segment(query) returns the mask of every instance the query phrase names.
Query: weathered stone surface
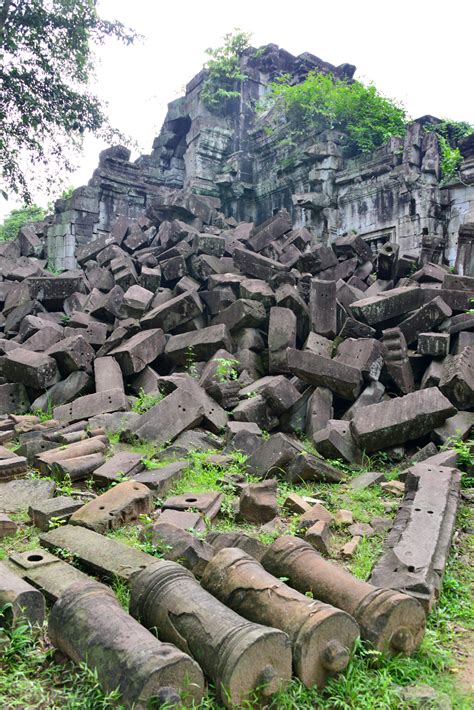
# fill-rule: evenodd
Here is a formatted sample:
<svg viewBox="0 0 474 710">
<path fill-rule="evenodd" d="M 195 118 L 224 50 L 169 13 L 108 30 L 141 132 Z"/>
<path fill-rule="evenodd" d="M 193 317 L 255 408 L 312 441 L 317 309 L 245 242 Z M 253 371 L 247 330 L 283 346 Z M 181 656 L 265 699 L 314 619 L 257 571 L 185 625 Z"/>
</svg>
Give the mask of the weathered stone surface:
<svg viewBox="0 0 474 710">
<path fill-rule="evenodd" d="M 361 474 L 351 479 L 349 485 L 352 489 L 357 490 L 361 490 L 368 487 L 386 480 L 383 472 L 374 471 L 370 471 Z"/>
<path fill-rule="evenodd" d="M 306 433 L 312 442 L 319 432 L 327 427 L 329 420 L 333 418 L 333 396 L 330 389 L 321 387 L 316 387 L 308 402 L 307 408 L 306 427 Z"/>
<path fill-rule="evenodd" d="M 377 296 L 373 296 L 356 301 L 351 304 L 351 310 L 356 318 L 361 320 L 369 325 L 378 324 L 417 309 L 423 305 L 423 293 L 422 289 L 410 287 L 400 287 L 385 292 Z"/>
<path fill-rule="evenodd" d="M 311 599 L 291 588 L 265 571 L 257 561 L 240 549 L 223 549 L 215 555 L 207 568 L 202 581 L 203 586 L 224 603 L 240 614 L 255 622 L 275 626 L 288 634 L 292 644 L 295 673 L 307 687 L 317 686 L 322 687 L 329 676 L 345 667 L 348 663 L 352 647 L 358 635 L 358 626 L 350 616 L 331 607 Z"/>
<path fill-rule="evenodd" d="M 470 347 L 466 347 L 462 352 L 446 359 L 443 365 L 443 369 L 439 383 L 439 388 L 443 393 L 453 404 L 457 409 L 469 409 L 474 406 L 474 348 Z"/>
<path fill-rule="evenodd" d="M 201 577 L 207 565 L 214 555 L 216 550 L 208 543 L 199 539 L 193 534 L 170 523 L 165 523 L 159 521 L 152 526 L 152 529 L 145 539 L 151 538 L 150 542 L 165 559 L 178 562 L 191 571 L 196 576 Z"/>
<path fill-rule="evenodd" d="M 326 458 L 331 459 L 341 459 L 348 463 L 360 463 L 362 460 L 362 453 L 354 441 L 350 427 L 349 422 L 329 419 L 325 428 L 318 431 L 312 438 L 313 443 L 317 451 Z"/>
<path fill-rule="evenodd" d="M 229 332 L 226 325 L 220 324 L 197 330 L 193 332 L 185 333 L 178 335 L 173 335 L 167 342 L 165 351 L 167 356 L 174 362 L 181 364 L 186 364 L 189 359 L 190 348 L 193 356 L 197 361 L 209 360 L 219 349 L 225 349 L 232 352 L 233 347 L 233 343 Z"/>
<path fill-rule="evenodd" d="M 358 409 L 351 421 L 351 431 L 356 443 L 360 449 L 371 452 L 419 438 L 444 422 L 447 418 L 455 413 L 455 409 L 442 393 L 435 386 L 394 399 Z"/>
<path fill-rule="evenodd" d="M 128 707 L 145 709 L 150 701 L 164 705 L 168 701 L 181 703 L 181 692 L 188 697 L 186 705 L 201 700 L 204 689 L 204 681 L 201 670 L 195 661 L 171 644 L 161 642 L 123 610 L 113 592 L 102 585 L 92 580 L 74 584 L 65 591 L 54 605 L 49 618 L 48 633 L 54 645 L 78 663 L 85 663 L 96 672 L 100 684 L 106 693 L 119 689 L 121 701 Z"/>
<path fill-rule="evenodd" d="M 362 372 L 356 368 L 309 352 L 300 351 L 289 348 L 287 354 L 288 370 L 303 380 L 317 387 L 326 387 L 334 393 L 344 399 L 353 400 L 359 395 L 361 388 Z"/>
<path fill-rule="evenodd" d="M 158 523 L 171 524 L 183 530 L 195 530 L 200 532 L 205 530 L 206 526 L 204 518 L 199 512 L 166 509 L 161 512 L 158 518 Z"/>
<path fill-rule="evenodd" d="M 451 309 L 443 300 L 439 295 L 428 303 L 424 305 L 407 318 L 400 323 L 399 327 L 406 340 L 408 345 L 415 341 L 420 333 L 429 330 L 436 325 L 445 319 L 450 317 L 452 313 Z"/>
<path fill-rule="evenodd" d="M 287 635 L 273 628 L 257 625 L 244 619 L 213 597 L 198 584 L 190 572 L 174 562 L 160 561 L 133 578 L 131 598 L 131 615 L 140 618 L 145 627 L 161 629 L 160 637 L 175 643 L 192 654 L 209 678 L 215 683 L 218 700 L 228 707 L 242 704 L 255 689 L 265 683 L 263 694 L 267 698 L 286 685 L 291 677 L 291 656 L 290 643 Z"/>
<path fill-rule="evenodd" d="M 27 471 L 27 459 L 23 456 L 18 456 L 10 452 L 10 456 L 7 458 L 0 457 L 0 481 L 3 482 L 10 481 L 18 478 L 22 478 Z"/>
<path fill-rule="evenodd" d="M 423 355 L 427 355 L 432 357 L 443 358 L 449 354 L 450 346 L 450 335 L 446 333 L 425 332 L 423 333 L 418 333 L 417 352 Z"/>
<path fill-rule="evenodd" d="M 275 377 L 260 389 L 261 394 L 272 411 L 278 416 L 289 409 L 298 401 L 300 394 L 294 385 L 284 376 L 280 375 Z"/>
<path fill-rule="evenodd" d="M 10 513 L 26 511 L 31 504 L 51 498 L 54 494 L 57 485 L 52 481 L 46 480 L 34 479 L 32 480 L 15 480 L 5 483 L 0 483 L 0 511 Z"/>
<path fill-rule="evenodd" d="M 211 323 L 212 326 L 220 324 L 225 324 L 231 333 L 241 328 L 248 327 L 257 327 L 265 320 L 266 316 L 265 307 L 259 302 L 248 299 L 238 299 L 214 317 Z"/>
<path fill-rule="evenodd" d="M 15 521 L 11 520 L 6 514 L 0 512 L 0 539 L 6 537 L 15 533 L 17 529 L 17 525 Z"/>
<path fill-rule="evenodd" d="M 174 392 L 168 395 L 160 402 L 138 418 L 131 426 L 125 430 L 122 436 L 126 439 L 136 438 L 146 441 L 153 441 L 158 447 L 174 439 L 182 432 L 199 424 L 204 414 L 204 408 L 201 402 L 197 401 L 190 392 L 178 387 Z"/>
<path fill-rule="evenodd" d="M 5 354 L 2 365 L 3 376 L 13 383 L 21 383 L 28 387 L 38 390 L 43 390 L 53 385 L 59 381 L 60 377 L 57 365 L 54 359 L 43 353 L 38 353 L 20 348 L 17 348 Z"/>
<path fill-rule="evenodd" d="M 109 529 L 115 529 L 138 519 L 141 514 L 147 514 L 151 512 L 153 507 L 151 491 L 144 485 L 136 481 L 124 481 L 111 488 L 106 492 L 84 505 L 70 516 L 70 525 L 79 525 L 98 532 L 103 533 Z"/>
<path fill-rule="evenodd" d="M 21 414 L 29 411 L 29 401 L 26 389 L 24 385 L 20 383 L 15 383 L 11 384 L 0 384 L 0 415 L 7 414 L 14 412 Z"/>
<path fill-rule="evenodd" d="M 54 407 L 69 403 L 77 398 L 90 392 L 93 388 L 93 381 L 88 373 L 81 371 L 76 371 L 70 373 L 66 378 L 55 384 L 51 387 L 43 394 L 36 398 L 31 405 L 31 411 L 36 411 L 38 410 L 47 411 L 49 407 Z M 18 408 L 14 411 L 21 411 Z"/>
<path fill-rule="evenodd" d="M 109 355 L 116 359 L 120 366 L 124 375 L 127 376 L 139 373 L 149 364 L 155 360 L 164 350 L 165 346 L 165 339 L 163 331 L 159 328 L 153 328 L 138 333 L 123 342 L 117 347 L 110 351 Z"/>
<path fill-rule="evenodd" d="M 56 343 L 47 350 L 47 354 L 56 360 L 57 364 L 62 376 L 66 376 L 72 372 L 80 370 L 87 371 L 92 371 L 92 363 L 95 356 L 94 350 L 81 334 L 79 334 L 68 338 L 65 338 Z"/>
<path fill-rule="evenodd" d="M 38 589 L 45 596 L 48 601 L 53 602 L 71 585 L 79 581 L 90 581 L 89 577 L 78 569 L 41 548 L 20 552 L 13 552 L 6 563 L 13 572 L 21 577 Z"/>
<path fill-rule="evenodd" d="M 269 371 L 271 374 L 288 373 L 287 356 L 287 348 L 294 348 L 296 344 L 297 324 L 296 316 L 289 308 L 273 307 L 270 311 L 268 334 L 269 360 Z"/>
<path fill-rule="evenodd" d="M 122 370 L 117 360 L 112 357 L 107 356 L 105 357 L 99 357 L 94 360 L 94 376 L 96 393 L 112 390 L 120 390 L 124 391 L 124 386 Z"/>
<path fill-rule="evenodd" d="M 360 338 L 358 339 L 348 338 L 341 343 L 338 348 L 335 360 L 360 370 L 365 380 L 369 382 L 378 381 L 382 368 L 384 360 L 384 349 L 381 343 L 375 339 L 371 338 Z"/>
<path fill-rule="evenodd" d="M 160 328 L 166 333 L 171 332 L 178 327 L 199 316 L 203 309 L 202 303 L 195 292 L 185 292 L 158 306 L 150 311 L 141 319 L 140 323 L 143 328 Z"/>
<path fill-rule="evenodd" d="M 45 615 L 45 604 L 43 595 L 9 569 L 4 563 L 0 562 L 0 604 L 2 625 L 11 628 L 25 622 L 35 625 L 42 626 Z"/>
<path fill-rule="evenodd" d="M 460 439 L 464 440 L 468 439 L 472 429 L 474 426 L 474 412 L 461 411 L 445 420 L 444 424 L 434 429 L 432 437 L 439 444 L 450 444 L 455 439 Z"/>
<path fill-rule="evenodd" d="M 83 501 L 67 496 L 60 496 L 55 498 L 51 498 L 43 501 L 36 502 L 29 506 L 28 510 L 28 514 L 34 526 L 45 532 L 49 529 L 52 519 L 67 521 L 73 513 L 83 506 Z"/>
<path fill-rule="evenodd" d="M 82 396 L 67 404 L 55 407 L 53 411 L 54 417 L 59 420 L 62 424 L 67 424 L 85 419 L 88 419 L 96 415 L 109 412 L 126 411 L 130 408 L 127 399 L 122 389 L 113 389 L 111 390 L 106 390 L 92 394 Z"/>
<path fill-rule="evenodd" d="M 322 521 L 318 521 L 308 528 L 305 533 L 305 540 L 311 544 L 318 552 L 325 554 L 329 554 L 330 548 L 330 530 L 329 523 Z"/>
<path fill-rule="evenodd" d="M 135 478 L 135 475 L 143 470 L 144 466 L 141 464 L 142 454 L 125 451 L 117 453 L 110 458 L 102 465 L 94 470 L 93 475 L 94 481 L 101 485 L 109 485 L 114 482 L 118 482 L 124 477 Z"/>
<path fill-rule="evenodd" d="M 189 461 L 178 461 L 155 469 L 149 468 L 133 475 L 133 479 L 147 486 L 153 493 L 157 497 L 161 497 L 180 480 L 185 470 L 189 465 Z"/>
<path fill-rule="evenodd" d="M 278 514 L 278 509 L 276 497 L 277 493 L 277 481 L 272 479 L 268 479 L 259 483 L 249 484 L 242 489 L 239 502 L 239 515 L 247 522 L 258 524 L 263 524 L 273 519 Z"/>
<path fill-rule="evenodd" d="M 460 490 L 460 473 L 457 469 L 430 464 L 425 461 L 410 468 L 406 478 L 406 494 L 387 539 L 385 552 L 374 568 L 371 578 L 372 583 L 404 591 L 417 598 L 428 612 L 438 599 L 444 570 L 452 538 Z"/>
<path fill-rule="evenodd" d="M 419 603 L 410 596 L 387 589 L 381 589 L 355 578 L 341 567 L 324 559 L 307 543 L 295 537 L 285 536 L 275 541 L 267 551 L 262 560 L 262 564 L 269 572 L 277 577 L 286 576 L 290 585 L 303 593 L 311 591 L 316 599 L 332 604 L 352 615 L 359 624 L 362 638 L 369 642 L 375 649 L 387 655 L 399 653 L 412 653 L 420 643 L 424 635 L 425 615 Z"/>
<path fill-rule="evenodd" d="M 139 571 L 157 560 L 156 558 L 128 545 L 122 543 L 81 526 L 67 524 L 40 535 L 40 543 L 42 547 L 53 551 L 57 548 L 62 548 L 75 556 L 85 568 L 96 574 L 112 579 L 117 576 L 126 581 Z"/>
<path fill-rule="evenodd" d="M 314 278 L 311 283 L 309 309 L 310 317 L 310 326 L 312 331 L 325 337 L 332 339 L 337 333 L 336 293 L 336 282 L 332 281 L 322 280 Z"/>
<path fill-rule="evenodd" d="M 54 472 L 54 468 L 55 464 L 97 453 L 102 454 L 107 450 L 108 442 L 106 436 L 94 436 L 72 444 L 56 448 L 38 453 L 35 458 L 35 465 L 43 475 L 49 475 Z"/>
</svg>

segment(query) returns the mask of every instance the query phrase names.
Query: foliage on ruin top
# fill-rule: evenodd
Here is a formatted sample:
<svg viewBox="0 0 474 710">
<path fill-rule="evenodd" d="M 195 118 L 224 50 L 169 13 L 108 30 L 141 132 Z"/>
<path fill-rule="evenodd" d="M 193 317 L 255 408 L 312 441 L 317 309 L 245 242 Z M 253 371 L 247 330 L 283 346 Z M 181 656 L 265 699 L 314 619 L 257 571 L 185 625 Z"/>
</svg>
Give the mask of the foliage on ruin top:
<svg viewBox="0 0 474 710">
<path fill-rule="evenodd" d="M 440 123 L 424 125 L 427 132 L 435 132 L 438 139 L 440 151 L 440 168 L 442 181 L 446 183 L 455 178 L 459 171 L 460 166 L 462 162 L 462 155 L 458 145 L 459 140 L 469 135 L 474 132 L 474 126 L 464 121 L 454 121 L 447 119 L 443 119 Z"/>
<path fill-rule="evenodd" d="M 224 36 L 224 44 L 217 48 L 209 48 L 205 51 L 209 58 L 205 66 L 208 71 L 208 76 L 204 82 L 201 92 L 201 99 L 206 107 L 214 113 L 225 113 L 232 101 L 240 96 L 240 83 L 248 77 L 241 71 L 240 62 L 242 54 L 249 46 L 251 34 L 237 29 Z"/>
<path fill-rule="evenodd" d="M 407 119 L 406 111 L 401 104 L 382 95 L 373 84 L 365 85 L 358 81 L 351 82 L 338 80 L 329 74 L 324 74 L 315 70 L 309 73 L 304 81 L 293 84 L 290 76 L 284 75 L 270 85 L 270 93 L 263 108 L 273 107 L 273 114 L 278 122 L 285 121 L 292 135 L 300 137 L 326 129 L 340 130 L 348 136 L 346 151 L 348 156 L 369 152 L 382 145 L 392 136 L 402 136 L 405 131 Z"/>
</svg>

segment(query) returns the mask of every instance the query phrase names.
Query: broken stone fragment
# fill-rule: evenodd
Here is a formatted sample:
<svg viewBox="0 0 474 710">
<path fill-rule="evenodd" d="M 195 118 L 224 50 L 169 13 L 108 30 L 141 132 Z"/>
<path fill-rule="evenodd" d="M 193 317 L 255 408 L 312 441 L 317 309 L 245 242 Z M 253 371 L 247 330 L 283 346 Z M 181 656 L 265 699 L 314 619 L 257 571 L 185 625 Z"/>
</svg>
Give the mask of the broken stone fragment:
<svg viewBox="0 0 474 710">
<path fill-rule="evenodd" d="M 18 347 L 3 356 L 2 371 L 3 376 L 13 383 L 21 383 L 28 387 L 38 390 L 43 390 L 53 385 L 60 380 L 60 374 L 56 363 L 54 359 L 43 353 L 38 353 Z"/>
<path fill-rule="evenodd" d="M 0 513 L 0 539 L 6 537 L 15 533 L 17 529 L 17 524 L 12 520 L 4 513 Z"/>
<path fill-rule="evenodd" d="M 249 484 L 242 490 L 239 503 L 239 515 L 247 522 L 258 524 L 263 524 L 275 518 L 278 513 L 278 509 L 276 497 L 277 493 L 277 481 L 272 479 L 268 479 L 259 483 Z"/>
<path fill-rule="evenodd" d="M 83 502 L 68 496 L 61 496 L 36 503 L 32 503 L 28 509 L 28 514 L 33 525 L 41 530 L 45 532 L 49 530 L 52 520 L 54 523 L 55 520 L 64 522 L 68 520 L 72 514 L 83 506 Z"/>
<path fill-rule="evenodd" d="M 328 522 L 320 520 L 314 524 L 305 531 L 305 540 L 311 544 L 318 552 L 328 555 L 330 551 L 329 539 L 330 537 L 330 526 Z"/>
<path fill-rule="evenodd" d="M 29 480 L 15 480 L 5 483 L 0 483 L 0 512 L 15 513 L 27 510 L 31 503 L 52 498 L 56 489 L 56 483 L 50 480 L 33 479 Z"/>
<path fill-rule="evenodd" d="M 201 577 L 208 563 L 215 554 L 214 548 L 208 543 L 199 539 L 191 533 L 169 522 L 161 522 L 159 519 L 153 526 L 151 531 L 145 531 L 144 538 L 152 544 L 163 557 L 165 559 L 178 562 L 195 574 L 196 576 Z"/>
<path fill-rule="evenodd" d="M 164 351 L 165 345 L 165 339 L 163 331 L 159 328 L 153 328 L 136 334 L 129 339 L 124 341 L 117 347 L 111 350 L 109 354 L 117 360 L 124 375 L 127 376 L 137 374 L 143 370 L 146 366 L 155 360 Z"/>
<path fill-rule="evenodd" d="M 216 492 L 208 493 L 188 493 L 168 498 L 163 502 L 162 509 L 164 510 L 168 509 L 180 511 L 185 511 L 190 510 L 198 513 L 211 521 L 218 515 L 223 499 L 223 494 Z"/>
<path fill-rule="evenodd" d="M 352 511 L 343 509 L 339 509 L 336 514 L 334 520 L 336 525 L 343 526 L 348 526 L 352 525 L 353 521 L 353 515 Z"/>
<path fill-rule="evenodd" d="M 357 490 L 361 490 L 368 487 L 381 482 L 385 481 L 385 477 L 384 473 L 375 471 L 363 473 L 356 477 L 351 479 L 349 483 L 350 488 Z"/>
</svg>

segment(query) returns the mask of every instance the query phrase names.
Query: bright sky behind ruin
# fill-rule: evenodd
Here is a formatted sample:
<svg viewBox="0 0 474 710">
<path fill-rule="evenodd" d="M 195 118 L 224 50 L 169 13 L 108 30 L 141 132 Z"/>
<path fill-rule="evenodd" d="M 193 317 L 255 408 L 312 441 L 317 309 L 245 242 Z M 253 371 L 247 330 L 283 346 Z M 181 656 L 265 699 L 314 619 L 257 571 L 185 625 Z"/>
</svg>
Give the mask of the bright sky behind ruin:
<svg viewBox="0 0 474 710">
<path fill-rule="evenodd" d="M 474 101 L 472 93 L 473 59 L 470 32 L 474 22 L 474 3 L 470 0 L 452 0 L 448 4 L 430 0 L 401 0 L 389 3 L 378 0 L 300 0 L 295 3 L 270 0 L 239 0 L 235 2 L 183 0 L 173 3 L 160 0 L 99 0 L 99 11 L 104 18 L 117 19 L 144 35 L 144 41 L 129 48 L 111 40 L 98 50 L 97 79 L 93 89 L 108 105 L 108 112 L 112 123 L 136 141 L 138 148 L 133 151 L 133 157 L 150 152 L 153 139 L 158 133 L 166 113 L 167 103 L 182 94 L 186 83 L 199 71 L 206 60 L 205 48 L 222 45 L 222 36 L 237 27 L 252 34 L 252 46 L 274 43 L 296 55 L 308 51 L 335 65 L 345 62 L 357 65 L 356 79 L 374 82 L 381 92 L 402 102 L 412 118 L 427 114 L 474 123 Z M 98 162 L 98 154 L 106 145 L 90 137 L 85 143 L 84 153 L 76 159 L 78 170 L 66 180 L 75 187 L 87 183 Z M 7 212 L 15 205 L 0 205 L 0 214 Z M 38 201 L 44 204 L 48 198 L 38 196 Z"/>
</svg>

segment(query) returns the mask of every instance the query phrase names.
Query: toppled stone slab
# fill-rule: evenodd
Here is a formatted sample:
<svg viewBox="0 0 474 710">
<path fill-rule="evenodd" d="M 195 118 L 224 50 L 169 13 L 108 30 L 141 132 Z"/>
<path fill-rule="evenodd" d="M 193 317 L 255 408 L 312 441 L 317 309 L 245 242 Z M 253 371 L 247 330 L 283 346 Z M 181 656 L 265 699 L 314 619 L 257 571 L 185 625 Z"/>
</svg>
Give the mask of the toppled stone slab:
<svg viewBox="0 0 474 710">
<path fill-rule="evenodd" d="M 79 510 L 83 505 L 83 501 L 75 499 L 69 496 L 60 496 L 35 503 L 29 506 L 28 510 L 28 514 L 33 525 L 41 530 L 45 532 L 49 530 L 51 522 L 62 521 L 67 521 L 75 511 Z"/>
<path fill-rule="evenodd" d="M 417 339 L 419 334 L 431 329 L 439 323 L 452 315 L 452 310 L 444 301 L 440 295 L 424 305 L 399 324 L 399 328 L 405 337 L 408 346 Z"/>
<path fill-rule="evenodd" d="M 474 348 L 468 346 L 460 353 L 446 359 L 444 363 L 441 377 L 439 383 L 439 388 L 443 393 L 453 404 L 458 409 L 471 409 L 474 405 Z"/>
<path fill-rule="evenodd" d="M 179 364 L 186 364 L 189 359 L 190 348 L 194 358 L 198 361 L 208 360 L 220 349 L 225 349 L 232 352 L 233 346 L 230 334 L 225 324 L 220 324 L 190 332 L 171 336 L 166 345 L 165 353 L 170 359 Z"/>
<path fill-rule="evenodd" d="M 155 469 L 149 468 L 133 475 L 133 479 L 147 486 L 153 493 L 155 497 L 161 497 L 167 493 L 169 489 L 173 487 L 182 477 L 185 469 L 189 467 L 189 461 L 177 461 Z"/>
<path fill-rule="evenodd" d="M 377 296 L 373 296 L 356 301 L 351 304 L 351 310 L 354 316 L 358 319 L 369 325 L 378 324 L 417 309 L 424 304 L 424 297 L 423 290 L 419 288 L 409 287 L 399 287 L 385 292 Z"/>
<path fill-rule="evenodd" d="M 126 451 L 117 453 L 110 458 L 101 466 L 94 470 L 93 477 L 94 481 L 100 485 L 110 485 L 111 483 L 118 482 L 125 477 L 134 478 L 136 474 L 141 472 L 144 468 L 141 462 L 143 455 Z"/>
<path fill-rule="evenodd" d="M 198 425 L 204 416 L 204 406 L 191 393 L 182 388 L 178 388 L 168 395 L 156 405 L 142 415 L 128 427 L 124 431 L 121 436 L 125 440 L 136 438 L 145 441 L 152 441 L 158 446 L 162 445 L 175 439 L 180 433 Z"/>
<path fill-rule="evenodd" d="M 222 533 L 213 531 L 206 536 L 206 541 L 217 551 L 224 548 L 235 547 L 243 550 L 259 561 L 260 561 L 268 547 L 257 539 L 243 533 L 238 532 Z"/>
<path fill-rule="evenodd" d="M 149 541 L 165 559 L 178 562 L 191 571 L 198 577 L 202 575 L 208 563 L 215 554 L 215 549 L 208 543 L 199 539 L 193 534 L 170 523 L 158 522 L 154 524 L 150 533 L 146 535 L 145 539 L 150 538 Z"/>
<path fill-rule="evenodd" d="M 85 573 L 41 548 L 20 552 L 13 552 L 6 563 L 13 572 L 24 579 L 38 589 L 46 598 L 50 602 L 55 602 L 60 595 L 71 585 L 79 581 L 86 581 L 90 579 Z"/>
<path fill-rule="evenodd" d="M 42 547 L 53 551 L 58 547 L 72 554 L 88 569 L 93 573 L 112 579 L 117 576 L 126 581 L 133 575 L 150 564 L 156 562 L 156 558 L 128 545 L 124 544 L 83 527 L 67 524 L 40 535 L 40 543 Z"/>
<path fill-rule="evenodd" d="M 403 591 L 417 598 L 428 612 L 439 598 L 443 574 L 453 534 L 460 489 L 460 472 L 454 468 L 432 465 L 425 461 L 410 468 L 406 477 L 406 494 L 387 539 L 385 551 L 373 570 L 370 582 L 374 584 Z"/>
<path fill-rule="evenodd" d="M 125 376 L 137 374 L 143 370 L 146 366 L 155 360 L 164 351 L 165 345 L 165 339 L 163 331 L 159 328 L 151 328 L 151 329 L 137 333 L 129 339 L 124 341 L 117 347 L 110 351 L 109 355 L 115 358 L 119 364 L 122 371 Z"/>
<path fill-rule="evenodd" d="M 363 473 L 356 477 L 351 479 L 349 483 L 350 488 L 357 490 L 361 490 L 365 488 L 369 487 L 375 484 L 380 483 L 386 480 L 383 472 L 373 471 Z"/>
<path fill-rule="evenodd" d="M 0 512 L 12 513 L 17 512 L 26 511 L 31 504 L 52 498 L 56 489 L 56 483 L 49 480 L 31 479 L 33 480 L 15 480 L 5 483 L 0 483 Z"/>
<path fill-rule="evenodd" d="M 412 440 L 420 438 L 441 424 L 456 412 L 454 407 L 438 388 L 433 387 L 405 395 L 405 396 L 358 409 L 351 421 L 351 430 L 356 443 L 360 449 L 367 452 L 376 451 Z"/>
<path fill-rule="evenodd" d="M 361 371 L 354 367 L 309 352 L 300 351 L 290 348 L 287 352 L 288 369 L 304 381 L 317 387 L 326 387 L 342 399 L 355 400 L 360 393 L 362 376 Z"/>
<path fill-rule="evenodd" d="M 3 358 L 2 369 L 3 376 L 12 383 L 21 383 L 28 387 L 38 390 L 43 390 L 53 385 L 60 380 L 60 375 L 55 359 L 43 353 L 38 353 L 18 347 L 5 354 Z"/>
<path fill-rule="evenodd" d="M 59 420 L 62 424 L 69 424 L 84 419 L 88 419 L 96 415 L 112 412 L 125 411 L 129 410 L 129 403 L 122 389 L 113 389 L 82 396 L 68 404 L 62 405 L 54 408 L 53 413 L 55 418 Z"/>
<path fill-rule="evenodd" d="M 70 525 L 79 525 L 103 534 L 109 529 L 115 529 L 133 521 L 137 521 L 140 515 L 150 513 L 153 508 L 153 497 L 148 487 L 136 481 L 125 481 L 118 484 L 93 500 L 85 504 L 70 516 Z"/>
<path fill-rule="evenodd" d="M 348 463 L 360 463 L 362 460 L 362 453 L 355 443 L 351 433 L 349 422 L 331 419 L 327 422 L 327 426 L 316 433 L 313 437 L 312 441 L 317 451 L 327 459 L 341 459 Z"/>
<path fill-rule="evenodd" d="M 6 514 L 0 512 L 0 539 L 6 537 L 15 533 L 17 529 L 17 525 L 15 521 L 11 520 Z"/>
<path fill-rule="evenodd" d="M 168 509 L 182 511 L 190 510 L 198 513 L 210 521 L 212 521 L 219 513 L 223 500 L 223 494 L 216 492 L 210 492 L 208 493 L 188 493 L 168 498 L 162 503 L 162 510 Z"/>
</svg>

